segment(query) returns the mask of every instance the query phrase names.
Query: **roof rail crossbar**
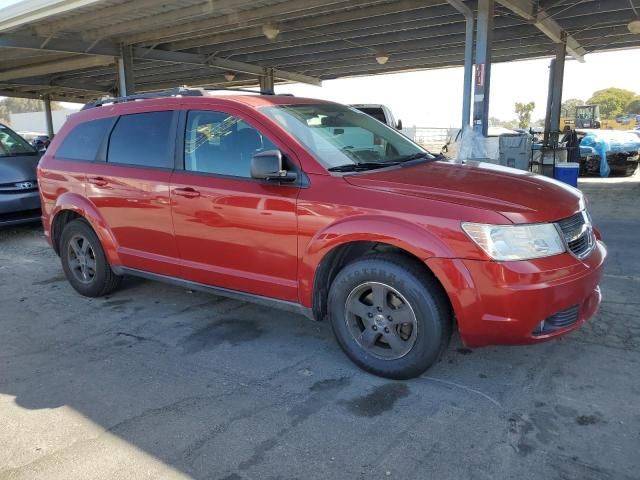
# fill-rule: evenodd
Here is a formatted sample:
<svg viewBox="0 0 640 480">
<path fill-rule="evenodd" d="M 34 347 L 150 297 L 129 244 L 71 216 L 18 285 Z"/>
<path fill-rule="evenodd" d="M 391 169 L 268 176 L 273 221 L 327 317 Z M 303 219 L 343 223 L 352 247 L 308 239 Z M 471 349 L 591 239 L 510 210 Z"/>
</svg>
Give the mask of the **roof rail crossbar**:
<svg viewBox="0 0 640 480">
<path fill-rule="evenodd" d="M 276 95 L 283 96 L 293 96 L 293 94 L 276 94 L 273 90 L 269 91 L 252 90 L 247 88 L 221 87 L 204 87 L 203 90 L 208 91 L 226 91 L 233 92 L 250 93 L 258 95 L 263 95 L 272 96 Z"/>
<path fill-rule="evenodd" d="M 159 98 L 181 96 L 204 96 L 202 89 L 182 87 L 178 87 L 172 89 L 157 91 L 143 93 L 119 97 L 103 97 L 89 102 L 83 106 L 82 110 L 84 110 L 99 107 L 106 104 L 113 104 L 145 99 Z"/>
</svg>

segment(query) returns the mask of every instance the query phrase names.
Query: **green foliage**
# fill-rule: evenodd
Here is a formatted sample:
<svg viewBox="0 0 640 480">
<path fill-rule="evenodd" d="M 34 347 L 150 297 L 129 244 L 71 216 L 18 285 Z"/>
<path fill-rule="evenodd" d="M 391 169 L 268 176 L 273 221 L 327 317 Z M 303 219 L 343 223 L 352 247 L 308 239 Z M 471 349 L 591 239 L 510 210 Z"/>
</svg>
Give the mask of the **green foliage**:
<svg viewBox="0 0 640 480">
<path fill-rule="evenodd" d="M 640 96 L 635 96 L 633 100 L 627 105 L 626 109 L 626 113 L 632 114 L 636 114 L 636 115 L 640 114 Z"/>
<path fill-rule="evenodd" d="M 512 129 L 517 128 L 518 124 L 518 120 L 502 120 L 496 117 L 490 117 L 489 120 L 489 124 L 490 126 L 501 127 L 509 129 Z"/>
<path fill-rule="evenodd" d="M 0 122 L 6 124 L 10 124 L 10 114 L 43 111 L 44 108 L 43 101 L 35 99 L 13 98 L 10 97 L 0 100 Z M 57 110 L 63 107 L 57 102 L 52 102 L 52 110 Z"/>
<path fill-rule="evenodd" d="M 613 119 L 618 116 L 625 113 L 626 108 L 634 99 L 635 93 L 631 91 L 613 87 L 597 91 L 596 91 L 587 102 L 588 104 L 599 105 L 601 117 L 605 119 Z"/>
<path fill-rule="evenodd" d="M 515 111 L 518 118 L 518 126 L 521 128 L 529 128 L 531 121 L 531 115 L 535 108 L 535 102 L 524 103 L 516 102 L 515 105 Z"/>
<path fill-rule="evenodd" d="M 585 105 L 585 103 L 582 99 L 572 98 L 562 102 L 561 109 L 561 115 L 564 117 L 575 118 L 576 114 L 576 107 Z"/>
</svg>

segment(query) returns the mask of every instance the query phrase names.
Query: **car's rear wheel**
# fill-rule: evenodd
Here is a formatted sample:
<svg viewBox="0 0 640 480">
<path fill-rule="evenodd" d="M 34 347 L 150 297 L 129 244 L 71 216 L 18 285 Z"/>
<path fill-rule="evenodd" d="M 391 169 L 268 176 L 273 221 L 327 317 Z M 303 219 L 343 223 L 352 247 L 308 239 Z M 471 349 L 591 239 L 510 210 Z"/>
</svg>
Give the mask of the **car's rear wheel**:
<svg viewBox="0 0 640 480">
<path fill-rule="evenodd" d="M 93 297 L 104 296 L 113 291 L 119 286 L 121 278 L 113 272 L 107 260 L 103 249 L 97 236 L 91 227 L 85 220 L 77 219 L 68 223 L 64 228 L 61 238 L 60 249 L 62 265 L 67 279 L 74 289 L 84 296 Z"/>
<path fill-rule="evenodd" d="M 348 265 L 339 272 L 332 284 L 329 295 L 329 313 L 333 329 L 338 342 L 349 358 L 366 371 L 389 378 L 404 379 L 418 376 L 435 363 L 448 344 L 451 331 L 451 316 L 449 304 L 444 291 L 436 279 L 416 263 L 402 256 L 393 254 L 376 254 L 362 259 Z"/>
</svg>

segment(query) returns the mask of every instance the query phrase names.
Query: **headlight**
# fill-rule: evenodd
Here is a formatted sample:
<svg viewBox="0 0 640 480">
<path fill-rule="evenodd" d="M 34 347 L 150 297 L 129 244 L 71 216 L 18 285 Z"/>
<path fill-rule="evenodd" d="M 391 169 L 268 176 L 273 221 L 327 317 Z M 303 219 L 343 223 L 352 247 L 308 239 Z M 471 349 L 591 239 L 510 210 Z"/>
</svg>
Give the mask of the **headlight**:
<svg viewBox="0 0 640 480">
<path fill-rule="evenodd" d="M 554 224 L 510 225 L 491 225 L 472 223 L 463 223 L 462 227 L 472 240 L 493 259 L 502 261 L 513 260 L 527 260 L 559 254 L 565 252 L 565 246 Z"/>
</svg>

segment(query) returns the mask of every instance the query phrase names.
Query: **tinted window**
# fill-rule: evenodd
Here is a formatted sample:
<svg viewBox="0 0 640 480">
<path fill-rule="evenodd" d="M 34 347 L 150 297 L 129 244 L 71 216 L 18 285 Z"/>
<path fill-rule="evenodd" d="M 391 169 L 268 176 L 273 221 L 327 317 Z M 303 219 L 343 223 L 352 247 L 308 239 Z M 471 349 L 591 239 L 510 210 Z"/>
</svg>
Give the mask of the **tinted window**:
<svg viewBox="0 0 640 480">
<path fill-rule="evenodd" d="M 56 156 L 61 158 L 90 161 L 95 160 L 99 149 L 113 121 L 112 117 L 86 122 L 78 125 L 69 132 L 56 152 Z"/>
<path fill-rule="evenodd" d="M 203 111 L 191 111 L 188 115 L 185 136 L 185 170 L 241 177 L 250 177 L 250 169 L 251 159 L 256 152 L 278 148 L 271 141 L 257 130 L 238 117 L 221 112 Z"/>
<path fill-rule="evenodd" d="M 0 157 L 19 155 L 32 155 L 36 153 L 34 149 L 27 141 L 11 130 L 3 125 L 0 124 Z"/>
<path fill-rule="evenodd" d="M 173 154 L 171 150 L 173 133 L 172 126 L 173 112 L 169 111 L 125 115 L 120 117 L 115 126 L 110 137 L 107 160 L 109 162 L 150 167 L 158 167 L 173 168 Z"/>
</svg>

